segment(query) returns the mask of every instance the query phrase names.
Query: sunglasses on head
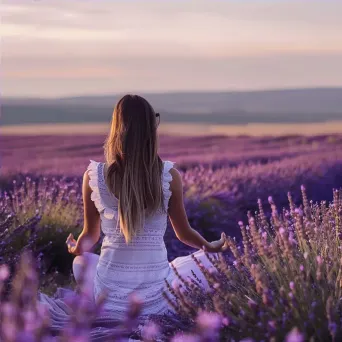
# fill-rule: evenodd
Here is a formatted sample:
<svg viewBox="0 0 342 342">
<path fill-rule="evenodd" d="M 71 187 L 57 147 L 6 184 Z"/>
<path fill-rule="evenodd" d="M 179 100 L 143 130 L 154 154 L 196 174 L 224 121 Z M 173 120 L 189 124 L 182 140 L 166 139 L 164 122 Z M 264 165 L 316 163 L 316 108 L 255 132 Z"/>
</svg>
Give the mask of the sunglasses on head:
<svg viewBox="0 0 342 342">
<path fill-rule="evenodd" d="M 155 116 L 156 114 L 156 120 L 158 126 L 160 122 L 160 113 L 156 113 Z"/>
</svg>

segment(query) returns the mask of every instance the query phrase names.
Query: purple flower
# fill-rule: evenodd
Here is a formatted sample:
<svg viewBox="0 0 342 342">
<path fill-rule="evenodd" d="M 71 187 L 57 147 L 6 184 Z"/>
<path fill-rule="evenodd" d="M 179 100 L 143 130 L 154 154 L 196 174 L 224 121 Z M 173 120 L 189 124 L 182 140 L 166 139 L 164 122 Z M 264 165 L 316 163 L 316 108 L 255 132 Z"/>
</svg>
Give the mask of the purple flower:
<svg viewBox="0 0 342 342">
<path fill-rule="evenodd" d="M 210 267 L 208 270 L 210 274 L 214 274 L 218 272 L 216 268 L 214 267 Z"/>
<path fill-rule="evenodd" d="M 81 335 L 75 336 L 76 335 L 72 336 L 70 340 L 74 342 L 89 342 L 90 340 L 91 339 L 87 336 L 85 335 Z"/>
<path fill-rule="evenodd" d="M 149 322 L 148 324 L 144 326 L 142 333 L 144 340 L 155 340 L 158 335 L 160 332 L 160 330 L 158 326 L 153 322 Z"/>
<path fill-rule="evenodd" d="M 303 216 L 303 210 L 299 208 L 296 208 L 295 211 L 299 216 Z"/>
<path fill-rule="evenodd" d="M 31 310 L 21 313 L 24 319 L 24 330 L 27 332 L 33 332 L 39 327 L 39 323 L 40 323 L 36 316 L 35 312 Z"/>
<path fill-rule="evenodd" d="M 200 342 L 200 340 L 201 340 L 199 336 L 187 334 L 178 333 L 178 334 L 174 336 L 171 340 L 171 342 Z"/>
<path fill-rule="evenodd" d="M 316 258 L 316 260 L 318 264 L 318 265 L 322 265 L 323 263 L 323 258 L 322 257 L 318 255 Z"/>
<path fill-rule="evenodd" d="M 219 314 L 210 312 L 202 312 L 198 315 L 197 319 L 197 323 L 201 330 L 208 331 L 216 331 L 220 327 L 222 322 L 222 318 Z"/>
<path fill-rule="evenodd" d="M 304 335 L 300 333 L 298 329 L 297 328 L 293 328 L 290 333 L 288 333 L 286 337 L 285 342 L 304 342 Z"/>
<path fill-rule="evenodd" d="M 276 322 L 273 320 L 269 321 L 268 322 L 268 326 L 273 330 L 277 329 L 276 328 Z"/>
<path fill-rule="evenodd" d="M 14 341 L 17 333 L 17 327 L 13 320 L 9 321 L 7 321 L 6 324 L 3 324 L 2 329 L 2 334 L 6 341 Z"/>
<path fill-rule="evenodd" d="M 5 265 L 0 265 L 0 282 L 4 281 L 8 278 L 10 273 L 9 274 L 9 269 L 7 265 L 3 264 Z"/>
<path fill-rule="evenodd" d="M 329 330 L 332 336 L 336 336 L 335 335 L 337 331 L 337 324 L 334 322 L 330 322 L 329 325 Z"/>
<path fill-rule="evenodd" d="M 228 326 L 230 323 L 230 321 L 228 317 L 223 317 L 222 319 L 222 323 L 224 326 Z"/>
</svg>

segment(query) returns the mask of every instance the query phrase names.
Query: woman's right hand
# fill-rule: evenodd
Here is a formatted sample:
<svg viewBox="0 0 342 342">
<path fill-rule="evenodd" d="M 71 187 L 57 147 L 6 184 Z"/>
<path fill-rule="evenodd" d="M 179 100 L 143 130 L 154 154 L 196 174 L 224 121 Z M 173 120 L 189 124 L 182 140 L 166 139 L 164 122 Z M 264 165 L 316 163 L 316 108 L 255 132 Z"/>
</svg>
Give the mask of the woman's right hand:
<svg viewBox="0 0 342 342">
<path fill-rule="evenodd" d="M 73 234 L 70 233 L 66 241 L 67 247 L 68 247 L 68 251 L 69 253 L 74 255 L 78 255 L 80 254 L 77 247 L 77 242 L 74 238 Z"/>
<path fill-rule="evenodd" d="M 203 246 L 203 250 L 210 253 L 217 253 L 225 251 L 228 248 L 226 234 L 222 232 L 221 235 L 221 239 L 208 243 L 208 246 Z"/>
</svg>

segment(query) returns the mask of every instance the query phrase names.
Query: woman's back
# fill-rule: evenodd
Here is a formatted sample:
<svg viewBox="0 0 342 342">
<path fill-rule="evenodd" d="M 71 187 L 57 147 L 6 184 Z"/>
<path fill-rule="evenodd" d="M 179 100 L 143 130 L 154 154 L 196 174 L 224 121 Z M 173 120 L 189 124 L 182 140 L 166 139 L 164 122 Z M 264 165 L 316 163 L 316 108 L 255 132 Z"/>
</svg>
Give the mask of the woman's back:
<svg viewBox="0 0 342 342">
<path fill-rule="evenodd" d="M 190 226 L 184 206 L 182 179 L 180 173 L 174 168 L 172 162 L 162 162 L 158 154 L 157 132 L 160 116 L 145 99 L 135 95 L 126 95 L 117 104 L 114 109 L 111 127 L 104 148 L 106 164 L 92 161 L 83 176 L 84 227 L 76 241 L 71 233 L 67 239 L 68 251 L 76 256 L 73 263 L 74 276 L 78 284 L 87 285 L 87 291 L 94 292 L 94 296 L 90 295 L 91 302 L 103 294 L 107 295 L 104 305 L 105 313 L 98 316 L 95 322 L 101 331 L 97 330 L 91 331 L 96 340 L 101 342 L 104 335 L 111 336 L 112 329 L 102 328 L 113 321 L 122 320 L 127 311 L 128 297 L 134 292 L 143 302 L 142 319 L 151 314 L 163 314 L 171 308 L 163 294 L 167 289 L 165 282 L 172 284 L 180 276 L 184 279 L 194 276 L 201 286 L 209 288 L 205 278 L 198 265 L 210 266 L 210 262 L 202 250 L 187 256 L 179 257 L 172 261 L 172 268 L 168 261 L 164 240 L 168 216 L 178 239 L 187 245 L 197 249 L 205 249 L 209 252 L 219 252 L 225 249 L 225 237 L 223 233 L 219 241 L 209 242 Z M 53 299 L 41 293 L 40 298 L 49 308 L 55 329 L 63 329 L 69 315 L 64 297 L 59 296 Z M 100 256 L 89 252 L 99 239 L 101 228 L 105 235 Z M 120 194 L 119 199 L 113 194 Z M 86 272 L 83 265 L 87 264 Z"/>
<path fill-rule="evenodd" d="M 167 211 L 161 209 L 145 219 L 143 226 L 138 228 L 137 235 L 133 237 L 131 242 L 127 244 L 121 231 L 118 208 L 118 200 L 109 190 L 105 181 L 105 164 L 91 161 L 88 170 L 90 180 L 89 184 L 93 192 L 91 197 L 100 214 L 101 220 L 101 229 L 105 235 L 102 246 L 95 279 L 94 289 L 95 299 L 104 291 L 108 293 L 109 297 L 104 308 L 111 310 L 121 308 L 126 311 L 128 296 L 133 291 L 139 291 L 139 295 L 144 302 L 144 306 L 147 311 L 150 305 L 156 313 L 156 306 L 159 302 L 162 310 L 166 306 L 162 294 L 165 282 L 171 272 L 167 257 L 167 253 L 164 242 L 164 236 L 167 225 Z M 170 185 L 172 178 L 170 171 L 173 166 L 172 162 L 167 161 L 163 163 L 162 182 L 165 208 L 167 208 L 171 194 Z"/>
</svg>

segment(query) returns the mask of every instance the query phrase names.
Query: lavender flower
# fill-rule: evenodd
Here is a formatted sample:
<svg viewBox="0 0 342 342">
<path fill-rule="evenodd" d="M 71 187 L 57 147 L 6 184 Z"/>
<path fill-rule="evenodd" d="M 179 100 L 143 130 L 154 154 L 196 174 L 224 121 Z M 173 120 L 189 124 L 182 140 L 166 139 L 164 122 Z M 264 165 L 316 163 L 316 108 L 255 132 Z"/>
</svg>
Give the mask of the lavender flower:
<svg viewBox="0 0 342 342">
<path fill-rule="evenodd" d="M 286 337 L 286 338 L 285 342 L 304 342 L 304 335 L 302 333 L 301 334 L 297 328 L 294 328 Z"/>
<path fill-rule="evenodd" d="M 149 322 L 143 329 L 142 336 L 145 342 L 146 341 L 155 341 L 160 332 L 160 330 L 158 326 L 154 323 L 153 322 Z"/>
<path fill-rule="evenodd" d="M 204 331 L 214 331 L 218 329 L 221 325 L 222 321 L 222 319 L 219 314 L 215 313 L 205 312 L 203 312 L 198 315 L 197 320 L 197 324 L 200 329 Z"/>
<path fill-rule="evenodd" d="M 187 334 L 179 333 L 178 334 L 174 336 L 171 340 L 171 342 L 200 342 L 201 340 L 199 336 Z"/>
<path fill-rule="evenodd" d="M 4 264 L 5 265 L 0 265 L 0 282 L 4 282 L 9 276 L 9 271 L 8 266 Z"/>
</svg>

